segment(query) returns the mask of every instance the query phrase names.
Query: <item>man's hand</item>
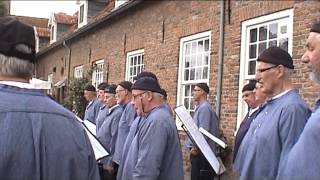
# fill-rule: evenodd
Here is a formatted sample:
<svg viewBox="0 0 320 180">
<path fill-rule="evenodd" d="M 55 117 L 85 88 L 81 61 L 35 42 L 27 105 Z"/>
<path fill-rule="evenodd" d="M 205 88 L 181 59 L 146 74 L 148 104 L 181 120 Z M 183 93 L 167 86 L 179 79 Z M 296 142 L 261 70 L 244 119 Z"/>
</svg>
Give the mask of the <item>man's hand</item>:
<svg viewBox="0 0 320 180">
<path fill-rule="evenodd" d="M 195 156 L 199 154 L 200 152 L 196 147 L 192 147 L 190 151 L 190 155 Z"/>
</svg>

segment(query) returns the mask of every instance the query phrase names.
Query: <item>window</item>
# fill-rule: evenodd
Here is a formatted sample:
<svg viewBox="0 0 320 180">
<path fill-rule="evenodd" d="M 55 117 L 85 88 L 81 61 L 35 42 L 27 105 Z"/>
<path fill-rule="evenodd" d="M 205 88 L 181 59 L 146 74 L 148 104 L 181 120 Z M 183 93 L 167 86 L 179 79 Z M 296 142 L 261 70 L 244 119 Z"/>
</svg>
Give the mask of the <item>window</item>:
<svg viewBox="0 0 320 180">
<path fill-rule="evenodd" d="M 74 68 L 74 78 L 82 78 L 83 76 L 83 66 L 78 66 Z"/>
<path fill-rule="evenodd" d="M 95 62 L 93 71 L 92 76 L 92 85 L 96 87 L 97 88 L 99 84 L 103 82 L 103 76 L 104 64 L 104 60 L 100 60 Z"/>
<path fill-rule="evenodd" d="M 256 64 L 256 60 L 260 53 L 264 50 L 269 47 L 276 46 L 280 47 L 292 54 L 292 40 L 293 18 L 293 10 L 286 10 L 283 11 L 264 16 L 242 22 L 241 43 L 240 75 L 239 80 L 238 102 L 237 127 L 238 128 L 247 110 L 247 106 L 242 99 L 241 91 L 244 84 L 249 80 L 255 78 Z"/>
<path fill-rule="evenodd" d="M 48 75 L 47 81 L 50 83 L 51 83 L 51 89 L 48 89 L 47 92 L 49 95 L 52 95 L 53 92 L 52 91 L 53 75 L 52 73 Z"/>
<path fill-rule="evenodd" d="M 210 31 L 183 38 L 180 41 L 180 49 L 179 66 L 179 70 L 177 100 L 177 105 L 183 104 L 186 108 L 191 114 L 195 111 L 195 106 L 192 99 L 192 91 L 196 83 L 207 83 L 208 85 L 209 79 L 210 55 L 211 33 Z"/>
<path fill-rule="evenodd" d="M 54 43 L 56 40 L 56 36 L 57 32 L 55 31 L 57 31 L 56 26 L 56 22 L 54 22 L 51 24 L 50 33 L 51 33 L 50 36 L 50 43 Z"/>
<path fill-rule="evenodd" d="M 115 8 L 117 8 L 122 5 L 126 3 L 127 2 L 129 1 L 127 0 L 116 0 L 115 3 Z"/>
<path fill-rule="evenodd" d="M 86 1 L 81 1 L 81 4 L 79 6 L 78 21 L 78 28 L 79 28 L 87 24 L 87 20 L 88 6 L 88 1 L 84 0 Z"/>
<path fill-rule="evenodd" d="M 127 55 L 126 70 L 126 80 L 133 82 L 133 78 L 138 74 L 144 70 L 144 50 L 139 50 L 131 52 L 130 51 Z"/>
</svg>

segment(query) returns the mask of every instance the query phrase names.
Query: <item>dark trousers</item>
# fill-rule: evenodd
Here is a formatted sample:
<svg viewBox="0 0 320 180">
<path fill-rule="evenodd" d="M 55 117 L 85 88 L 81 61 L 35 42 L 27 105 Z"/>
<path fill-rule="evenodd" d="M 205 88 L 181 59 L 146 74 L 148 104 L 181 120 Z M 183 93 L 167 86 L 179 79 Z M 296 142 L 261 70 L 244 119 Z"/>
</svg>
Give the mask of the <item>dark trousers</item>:
<svg viewBox="0 0 320 180">
<path fill-rule="evenodd" d="M 209 163 L 204 156 L 200 153 L 196 156 L 190 155 L 191 169 L 191 180 L 214 180 L 215 175 L 216 175 L 214 171 Z"/>
<path fill-rule="evenodd" d="M 114 174 L 110 174 L 108 171 L 103 168 L 103 164 L 97 164 L 99 165 L 99 169 L 100 179 L 103 180 L 116 180 L 118 168 L 118 166 L 116 163 L 114 166 L 114 172 L 115 170 Z"/>
</svg>

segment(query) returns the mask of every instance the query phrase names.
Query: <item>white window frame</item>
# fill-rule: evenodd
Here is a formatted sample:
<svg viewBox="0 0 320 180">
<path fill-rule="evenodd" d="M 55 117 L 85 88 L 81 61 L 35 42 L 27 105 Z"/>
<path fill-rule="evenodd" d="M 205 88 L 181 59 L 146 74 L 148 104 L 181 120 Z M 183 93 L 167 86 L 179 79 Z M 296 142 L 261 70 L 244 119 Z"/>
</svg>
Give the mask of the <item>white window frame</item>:
<svg viewBox="0 0 320 180">
<path fill-rule="evenodd" d="M 138 74 L 144 70 L 144 49 L 139 49 L 141 50 L 138 50 L 130 52 L 127 53 L 126 64 L 126 74 L 125 78 L 128 82 L 129 81 L 133 82 L 133 78 Z M 131 58 L 137 57 L 140 56 L 142 57 L 141 60 L 142 63 L 133 64 L 132 66 L 131 62 Z M 132 75 L 130 70 L 132 69 L 132 68 L 137 70 L 136 72 L 132 72 Z"/>
<path fill-rule="evenodd" d="M 115 0 L 115 9 L 119 7 L 129 1 L 127 0 Z"/>
<path fill-rule="evenodd" d="M 244 117 L 247 112 L 247 107 L 246 103 L 242 100 L 242 88 L 250 79 L 254 79 L 255 75 L 249 75 L 247 74 L 248 70 L 247 62 L 249 51 L 248 45 L 249 43 L 250 34 L 249 29 L 253 27 L 254 26 L 271 22 L 281 21 L 285 19 L 287 19 L 288 23 L 287 25 L 288 41 L 288 52 L 291 56 L 292 55 L 292 51 L 293 27 L 293 9 L 290 9 L 282 11 L 263 16 L 245 21 L 242 24 L 241 35 L 241 39 L 240 70 L 239 79 L 238 96 L 238 100 L 237 127 L 236 133 Z"/>
<path fill-rule="evenodd" d="M 53 85 L 53 73 L 50 73 L 49 75 L 48 73 L 47 80 L 50 84 L 51 82 L 51 88 L 47 90 L 47 93 L 50 95 L 54 94 L 53 93 L 53 89 L 52 91 Z"/>
<path fill-rule="evenodd" d="M 74 67 L 74 78 L 82 78 L 83 76 L 83 65 L 78 66 Z"/>
<path fill-rule="evenodd" d="M 38 29 L 34 26 L 33 25 L 35 36 L 35 49 L 37 53 L 39 50 L 39 38 L 37 30 Z"/>
<path fill-rule="evenodd" d="M 87 24 L 88 7 L 88 1 L 86 0 L 82 1 L 80 1 L 78 15 L 78 28 L 80 28 Z M 80 11 L 82 5 L 84 7 L 83 14 L 83 20 L 84 21 L 80 22 L 80 13 L 81 15 Z"/>
<path fill-rule="evenodd" d="M 104 70 L 104 59 L 100 60 L 99 60 L 94 63 L 95 65 L 95 67 L 92 74 L 92 85 L 97 88 L 99 84 L 103 82 Z"/>
<path fill-rule="evenodd" d="M 210 55 L 211 51 L 211 31 L 206 31 L 208 32 L 204 32 L 193 35 L 187 37 L 181 38 L 180 42 L 179 63 L 178 79 L 177 98 L 177 106 L 185 104 L 184 103 L 184 97 L 185 99 L 184 92 L 185 91 L 184 86 L 189 84 L 192 85 L 198 83 L 207 83 L 209 86 L 210 72 L 210 63 L 211 59 Z M 185 81 L 184 78 L 185 73 L 185 69 L 184 65 L 185 53 L 184 54 L 186 44 L 190 42 L 197 42 L 200 40 L 205 40 L 208 39 L 209 41 L 209 48 L 207 53 L 202 52 L 202 56 L 204 54 L 208 54 L 208 65 L 204 65 L 208 67 L 207 72 L 207 78 L 198 80 L 191 80 Z M 176 120 L 176 124 L 179 130 L 181 130 L 181 122 Z M 195 110 L 193 109 L 188 109 L 188 107 L 186 107 L 189 112 L 193 112 Z M 190 93 L 190 96 L 192 96 L 192 88 Z M 196 51 L 197 55 L 199 54 Z M 203 67 L 203 63 L 202 66 L 199 67 Z M 197 65 L 194 66 L 197 67 Z M 197 45 L 198 47 L 198 42 Z"/>
<path fill-rule="evenodd" d="M 56 43 L 57 37 L 57 25 L 56 21 L 53 21 L 50 28 L 50 44 L 54 43 L 55 41 Z"/>
</svg>

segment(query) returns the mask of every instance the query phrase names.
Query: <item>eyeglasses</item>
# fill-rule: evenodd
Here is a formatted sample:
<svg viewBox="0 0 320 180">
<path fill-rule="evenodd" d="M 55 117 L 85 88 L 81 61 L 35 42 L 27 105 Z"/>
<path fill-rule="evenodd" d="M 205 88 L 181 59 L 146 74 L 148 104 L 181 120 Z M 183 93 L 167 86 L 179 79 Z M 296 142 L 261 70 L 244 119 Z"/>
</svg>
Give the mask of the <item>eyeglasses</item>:
<svg viewBox="0 0 320 180">
<path fill-rule="evenodd" d="M 136 95 L 133 95 L 132 93 L 132 98 L 133 100 L 137 100 L 137 97 L 140 97 L 141 98 L 143 94 L 147 92 L 148 91 L 145 91 Z"/>
<path fill-rule="evenodd" d="M 119 89 L 121 90 L 116 90 L 116 92 L 117 94 L 121 92 L 122 91 L 124 91 L 124 89 Z"/>
<path fill-rule="evenodd" d="M 267 68 L 259 69 L 255 70 L 259 73 L 261 73 L 269 70 L 275 68 L 279 66 L 277 65 L 273 66 Z"/>
</svg>

